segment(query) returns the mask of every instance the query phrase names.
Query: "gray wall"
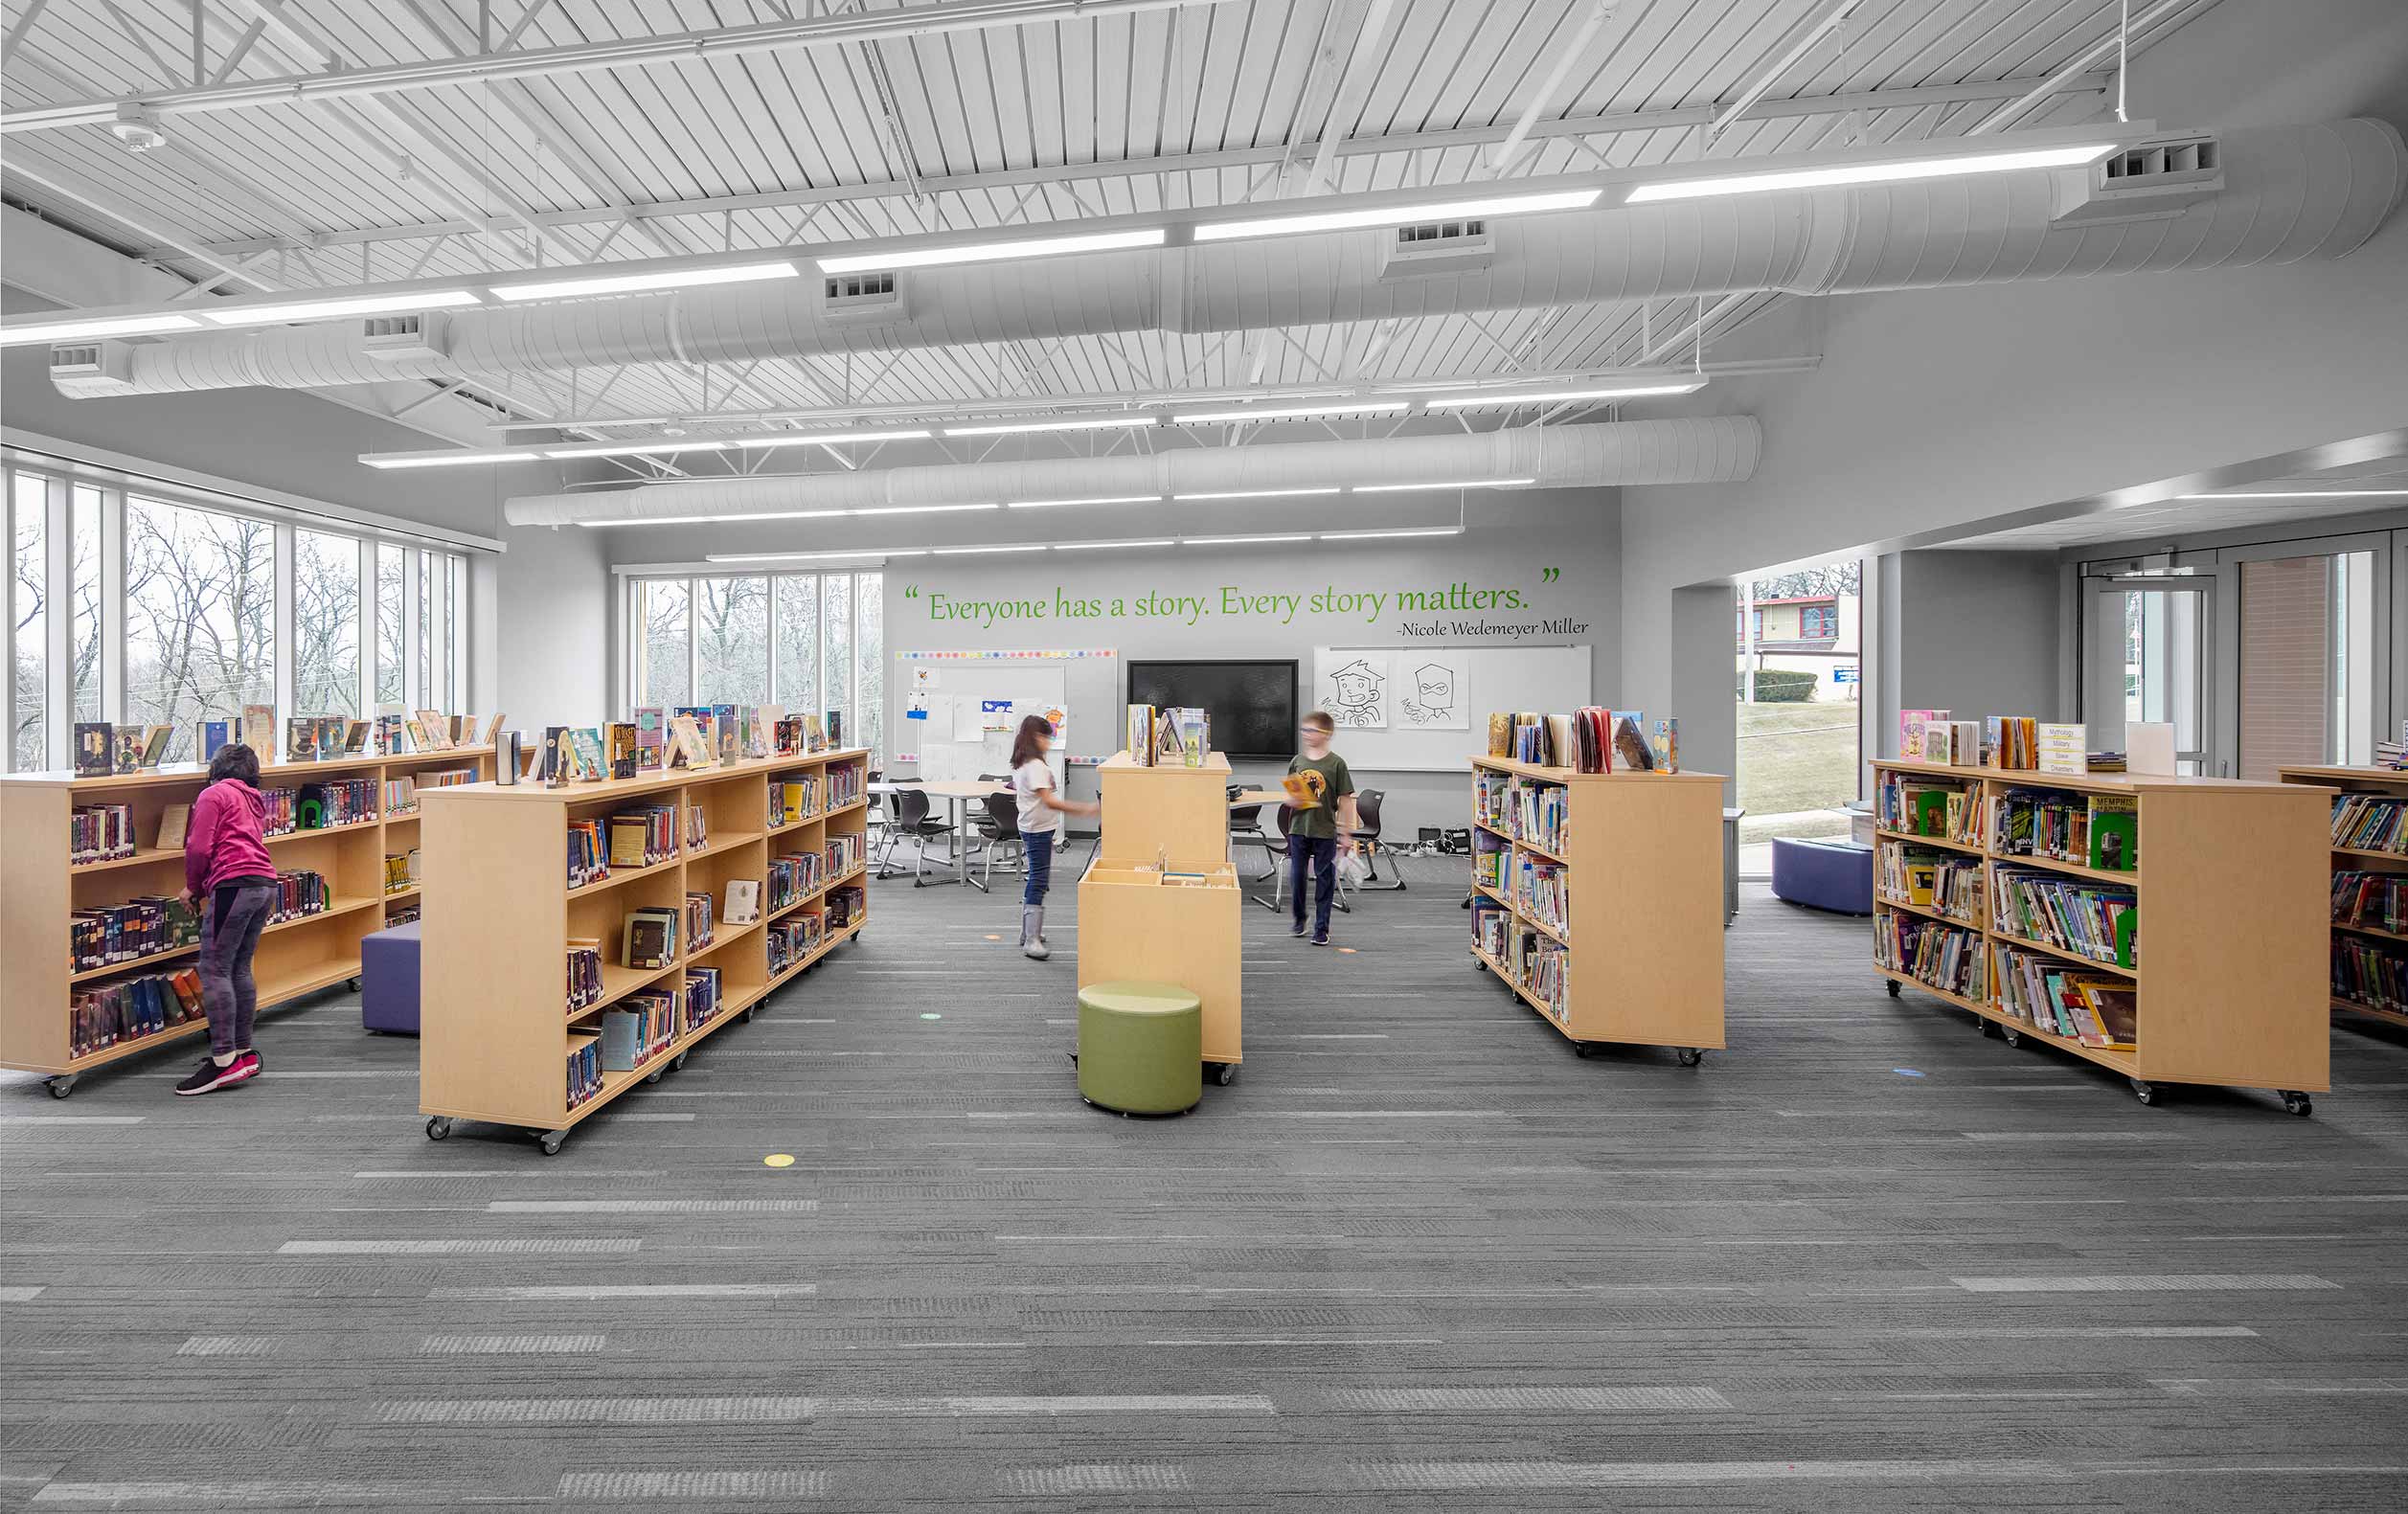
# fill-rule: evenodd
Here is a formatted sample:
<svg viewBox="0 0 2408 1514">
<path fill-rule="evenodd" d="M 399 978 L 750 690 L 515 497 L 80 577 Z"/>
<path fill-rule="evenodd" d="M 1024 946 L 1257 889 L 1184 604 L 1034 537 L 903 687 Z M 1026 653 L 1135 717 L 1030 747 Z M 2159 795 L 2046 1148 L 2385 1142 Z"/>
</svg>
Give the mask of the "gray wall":
<svg viewBox="0 0 2408 1514">
<path fill-rule="evenodd" d="M 1561 618 L 1588 627 L 1581 634 L 1529 637 L 1552 644 L 1585 642 L 1593 646 L 1593 688 L 1562 690 L 1556 709 L 1611 699 L 1619 661 L 1619 507 L 1613 490 L 1527 491 L 1476 506 L 1478 528 L 1460 537 L 1215 550 L 1190 549 L 898 559 L 887 566 L 885 635 L 889 648 L 993 649 L 1037 645 L 1109 646 L 1125 658 L 1295 658 L 1308 681 L 1313 647 L 1326 644 L 1512 644 L 1503 636 L 1418 640 L 1399 629 L 1403 623 L 1453 622 L 1459 616 L 1399 613 L 1392 601 L 1375 617 L 1312 613 L 1308 598 L 1320 589 L 1436 590 L 1455 582 L 1519 591 L 1532 608 L 1460 618 L 1521 624 Z M 1216 607 L 1222 586 L 1306 597 L 1293 617 L 1209 614 L 1197 624 L 1135 616 L 979 625 L 929 618 L 933 597 L 1054 599 L 1056 595 L 1133 601 L 1147 593 L 1201 596 Z M 1358 784 L 1387 791 L 1382 824 L 1390 836 L 1409 839 L 1417 826 L 1467 824 L 1467 773 L 1394 772 L 1358 767 Z M 900 730 L 904 689 L 890 679 L 888 730 Z M 1240 780 L 1268 780 L 1284 763 L 1241 763 Z M 1092 794 L 1092 773 L 1075 773 L 1072 793 Z"/>
<path fill-rule="evenodd" d="M 505 712 L 512 729 L 533 730 L 551 724 L 592 725 L 611 718 L 612 619 L 615 581 L 607 569 L 605 532 L 572 527 L 510 530 L 496 576 L 498 689 L 488 712 Z"/>
<path fill-rule="evenodd" d="M 1644 706 L 1699 707 L 1712 690 L 1673 685 L 1674 590 L 1783 563 L 1840 555 L 1925 531 L 2397 427 L 2408 378 L 2408 215 L 2398 215 L 2351 257 L 2277 266 L 1798 301 L 1712 354 L 1821 350 L 1823 365 L 1813 375 L 1717 381 L 1703 395 L 1716 411 L 1758 414 L 1764 426 L 1763 464 L 1748 484 L 1629 489 L 1624 509 L 1624 696 Z M 2131 109 L 2169 125 L 2296 124 L 2361 114 L 2408 121 L 2408 7 L 2390 0 L 2226 0 L 2133 63 Z M 1698 748 L 1695 765 L 1716 768 L 1731 757 Z"/>
<path fill-rule="evenodd" d="M 1884 665 L 1875 738 L 1881 755 L 1896 756 L 1898 709 L 1949 709 L 1959 719 L 2011 714 L 2050 721 L 2075 718 L 2060 688 L 2058 596 L 2060 572 L 2056 553 L 1928 550 L 1884 555 L 1878 620 Z"/>
</svg>

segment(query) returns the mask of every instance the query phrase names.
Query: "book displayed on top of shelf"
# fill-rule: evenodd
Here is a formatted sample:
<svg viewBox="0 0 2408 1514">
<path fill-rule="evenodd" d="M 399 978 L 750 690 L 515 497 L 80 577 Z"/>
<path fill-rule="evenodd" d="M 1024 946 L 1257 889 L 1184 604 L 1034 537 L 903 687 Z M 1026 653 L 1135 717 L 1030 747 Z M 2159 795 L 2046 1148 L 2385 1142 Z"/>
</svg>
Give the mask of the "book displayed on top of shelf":
<svg viewBox="0 0 2408 1514">
<path fill-rule="evenodd" d="M 199 761 L 205 764 L 213 760 L 218 752 L 235 739 L 235 728 L 232 722 L 221 719 L 206 719 L 198 723 L 196 747 Z"/>
<path fill-rule="evenodd" d="M 348 723 L 342 716 L 319 715 L 316 719 L 315 747 L 318 760 L 331 760 L 342 755 Z"/>
<path fill-rule="evenodd" d="M 169 725 L 153 725 L 145 729 L 137 766 L 144 771 L 156 771 L 165 760 L 173 734 L 173 728 Z"/>
<path fill-rule="evenodd" d="M 442 712 L 429 709 L 420 709 L 416 712 L 420 729 L 423 732 L 426 744 L 423 750 L 434 751 L 448 750 L 452 744 L 449 735 L 449 722 Z"/>
<path fill-rule="evenodd" d="M 680 766 L 699 770 L 715 766 L 714 752 L 706 726 L 709 722 L 708 714 L 698 717 L 681 711 L 670 719 L 667 765 L 671 768 Z"/>
<path fill-rule="evenodd" d="M 832 710 L 826 712 L 825 722 L 826 744 L 829 748 L 841 748 L 843 744 L 843 716 L 841 711 Z"/>
<path fill-rule="evenodd" d="M 262 764 L 270 762 L 275 755 L 276 707 L 271 704 L 251 704 L 244 706 L 241 716 L 239 739 L 253 751 Z"/>
<path fill-rule="evenodd" d="M 1676 774 L 1680 771 L 1679 755 L 1678 719 L 1673 717 L 1663 717 L 1654 722 L 1652 749 L 1656 770 L 1669 774 Z"/>
<path fill-rule="evenodd" d="M 295 763 L 313 761 L 317 758 L 317 723 L 313 717 L 294 716 L 287 719 L 285 737 L 285 761 Z"/>
<path fill-rule="evenodd" d="M 494 742 L 506 720 L 506 713 L 496 712 L 489 717 L 478 745 L 490 745 Z"/>
<path fill-rule="evenodd" d="M 633 779 L 637 773 L 636 727 L 630 723 L 612 723 L 607 728 L 608 769 L 610 777 L 615 780 Z"/>
<path fill-rule="evenodd" d="M 660 770 L 664 765 L 666 734 L 662 709 L 658 707 L 640 707 L 633 712 L 636 747 L 636 760 L 639 771 Z"/>
<path fill-rule="evenodd" d="M 370 721 L 346 721 L 343 741 L 343 751 L 346 756 L 359 756 L 367 753 L 371 727 Z"/>
<path fill-rule="evenodd" d="M 610 775 L 611 767 L 600 731 L 595 728 L 573 728 L 569 733 L 578 766 L 577 778 L 582 781 L 600 781 Z"/>
<path fill-rule="evenodd" d="M 1946 725 L 1950 712 L 1943 710 L 1902 710 L 1899 714 L 1899 757 L 1904 760 L 1946 760 L 1930 756 L 1926 743 L 1926 733 L 1931 727 Z"/>
<path fill-rule="evenodd" d="M 77 777 L 108 776 L 114 772 L 116 745 L 113 727 L 106 722 L 77 722 L 73 730 L 74 753 L 74 772 Z"/>
<path fill-rule="evenodd" d="M 145 744 L 144 728 L 133 726 L 115 727 L 114 771 L 120 775 L 130 775 L 139 772 Z"/>
<path fill-rule="evenodd" d="M 1611 712 L 1612 735 L 1610 746 L 1613 761 L 1628 771 L 1652 771 L 1655 765 L 1652 749 L 1647 740 L 1645 713 L 1639 711 L 1616 711 Z M 1611 771 L 1611 763 L 1598 771 Z"/>
</svg>

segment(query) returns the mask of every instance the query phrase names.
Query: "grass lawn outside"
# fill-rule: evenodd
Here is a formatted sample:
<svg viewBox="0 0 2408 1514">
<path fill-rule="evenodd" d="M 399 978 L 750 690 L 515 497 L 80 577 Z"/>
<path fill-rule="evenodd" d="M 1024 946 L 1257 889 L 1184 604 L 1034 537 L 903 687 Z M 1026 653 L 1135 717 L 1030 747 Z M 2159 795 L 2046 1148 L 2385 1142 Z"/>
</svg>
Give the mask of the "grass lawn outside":
<svg viewBox="0 0 2408 1514">
<path fill-rule="evenodd" d="M 1847 833 L 1845 817 L 1800 812 L 1837 811 L 1855 799 L 1857 790 L 1857 704 L 1830 703 L 1738 704 L 1738 802 L 1749 813 L 1741 823 L 1742 841 L 1759 841 L 1777 836 L 1833 836 Z"/>
</svg>

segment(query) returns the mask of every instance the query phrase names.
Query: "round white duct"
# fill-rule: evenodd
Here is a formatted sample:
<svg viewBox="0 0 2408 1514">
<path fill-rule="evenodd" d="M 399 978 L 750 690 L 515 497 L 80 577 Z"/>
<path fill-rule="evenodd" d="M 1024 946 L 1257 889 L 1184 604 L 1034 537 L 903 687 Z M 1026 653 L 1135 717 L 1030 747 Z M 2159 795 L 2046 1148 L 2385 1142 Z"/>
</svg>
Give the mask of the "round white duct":
<svg viewBox="0 0 2408 1514">
<path fill-rule="evenodd" d="M 1761 445 L 1760 425 L 1751 416 L 1509 428 L 1493 432 L 1180 450 L 1161 454 L 903 467 L 807 474 L 701 479 L 610 492 L 521 497 L 506 502 L 505 520 L 516 527 L 687 516 L 719 518 L 797 510 L 1336 487 L 1526 478 L 1541 487 L 1734 482 L 1752 476 Z"/>
<path fill-rule="evenodd" d="M 1378 237 L 1360 231 L 907 272 L 907 314 L 877 325 L 829 322 L 815 278 L 452 314 L 446 357 L 388 362 L 364 355 L 356 327 L 334 325 L 179 337 L 134 350 L 130 394 L 238 386 L 327 387 L 412 376 L 496 378 L 520 372 L 669 361 L 736 363 L 826 353 L 996 343 L 1127 331 L 1207 332 L 1772 289 L 1841 293 L 2238 265 L 2346 255 L 2386 220 L 2408 183 L 2408 149 L 2387 123 L 2357 121 L 2220 133 L 2223 192 L 2175 215 L 2083 225 L 2052 222 L 2053 173 L 2037 170 L 1848 190 L 1742 195 L 1497 220 L 1486 268 L 1383 280 Z"/>
</svg>

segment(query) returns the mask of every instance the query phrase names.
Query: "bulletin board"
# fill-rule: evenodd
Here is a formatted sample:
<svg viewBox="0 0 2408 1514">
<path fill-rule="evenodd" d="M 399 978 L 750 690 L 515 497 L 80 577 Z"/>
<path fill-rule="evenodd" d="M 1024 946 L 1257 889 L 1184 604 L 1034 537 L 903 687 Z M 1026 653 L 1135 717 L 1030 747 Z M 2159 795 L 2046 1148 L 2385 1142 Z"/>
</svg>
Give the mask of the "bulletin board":
<svg viewBox="0 0 2408 1514">
<path fill-rule="evenodd" d="M 1316 647 L 1305 707 L 1329 711 L 1339 723 L 1332 745 L 1353 768 L 1379 771 L 1463 771 L 1469 758 L 1487 753 L 1487 717 L 1490 712 L 1522 711 L 1561 713 L 1593 702 L 1592 648 L 1587 645 L 1471 647 L 1428 645 Z"/>
<path fill-rule="evenodd" d="M 1119 660 L 1111 649 L 1035 649 L 989 651 L 905 650 L 895 655 L 895 774 L 936 781 L 974 780 L 979 774 L 1007 772 L 1013 733 L 1024 715 L 1055 709 L 1066 713 L 1065 735 L 1050 754 L 1057 783 L 1065 785 L 1069 767 L 1096 765 L 1117 749 L 1121 721 Z"/>
</svg>

